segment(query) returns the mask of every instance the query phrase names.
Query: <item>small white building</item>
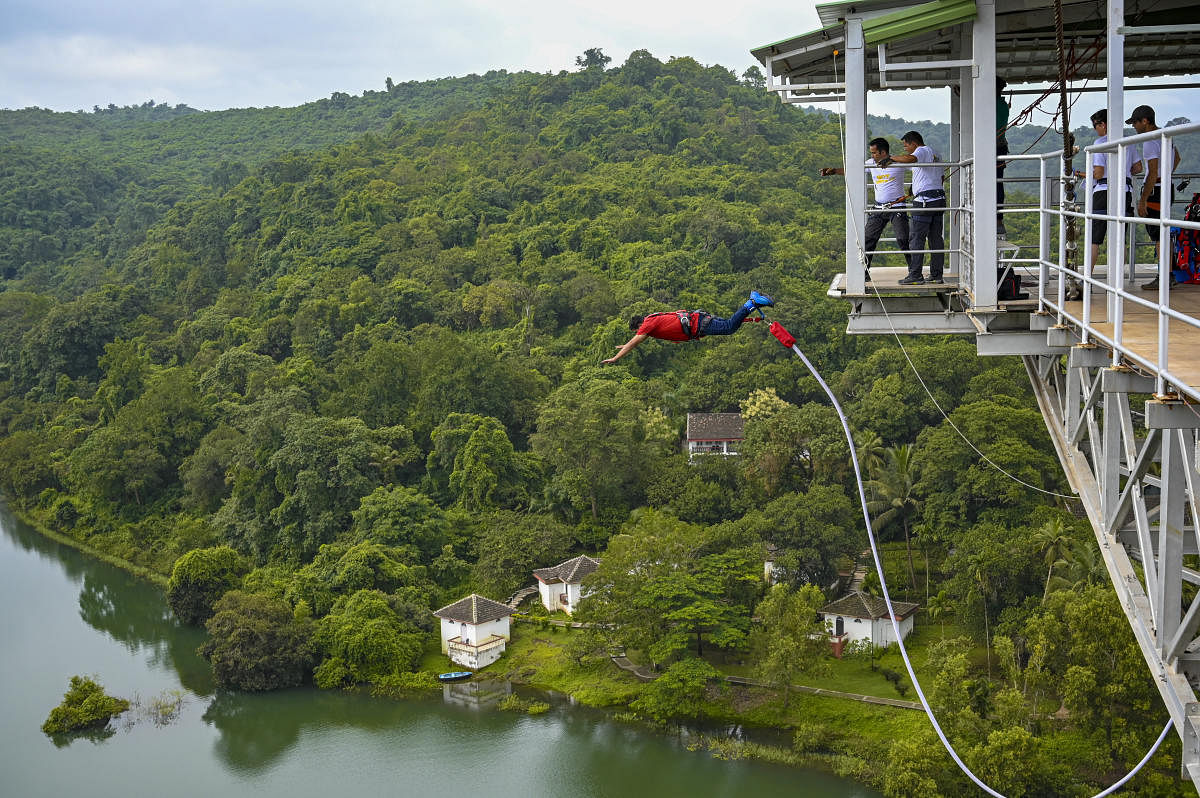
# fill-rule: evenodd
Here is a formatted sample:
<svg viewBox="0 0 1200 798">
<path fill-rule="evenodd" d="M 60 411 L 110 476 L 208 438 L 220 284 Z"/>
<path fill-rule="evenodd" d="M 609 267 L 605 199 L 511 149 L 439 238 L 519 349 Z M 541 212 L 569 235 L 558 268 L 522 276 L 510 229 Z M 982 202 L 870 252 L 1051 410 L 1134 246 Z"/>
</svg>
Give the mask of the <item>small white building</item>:
<svg viewBox="0 0 1200 798">
<path fill-rule="evenodd" d="M 543 605 L 550 613 L 559 610 L 571 615 L 581 599 L 586 595 L 582 586 L 582 579 L 597 570 L 600 560 L 581 555 L 553 567 L 533 570 L 533 574 L 537 578 L 540 597 Z"/>
<path fill-rule="evenodd" d="M 865 640 L 877 647 L 884 647 L 896 642 L 895 631 L 887 611 L 886 602 L 881 598 L 858 591 L 854 591 L 822 607 L 820 611 L 830 635 L 834 655 L 840 657 L 845 646 L 856 641 Z M 914 615 L 919 607 L 917 603 L 892 601 L 902 638 L 907 638 L 913 627 Z"/>
<path fill-rule="evenodd" d="M 503 652 L 510 637 L 510 617 L 513 611 L 506 605 L 476 594 L 472 594 L 434 612 L 441 620 L 441 649 L 453 662 L 473 670 L 478 670 L 496 661 Z"/>
<path fill-rule="evenodd" d="M 690 462 L 696 455 L 706 455 L 711 454 L 727 456 L 738 455 L 741 442 L 744 440 L 744 419 L 740 413 L 689 413 L 687 417 L 686 446 Z"/>
</svg>

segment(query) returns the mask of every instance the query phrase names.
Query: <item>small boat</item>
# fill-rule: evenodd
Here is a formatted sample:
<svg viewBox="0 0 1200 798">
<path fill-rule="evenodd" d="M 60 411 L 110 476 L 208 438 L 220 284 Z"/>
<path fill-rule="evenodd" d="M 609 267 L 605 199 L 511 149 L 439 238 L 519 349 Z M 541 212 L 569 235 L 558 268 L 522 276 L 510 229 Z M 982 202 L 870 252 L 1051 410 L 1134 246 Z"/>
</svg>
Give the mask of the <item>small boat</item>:
<svg viewBox="0 0 1200 798">
<path fill-rule="evenodd" d="M 453 682 L 462 680 L 468 678 L 474 674 L 469 671 L 455 671 L 438 674 L 437 679 L 442 682 Z"/>
</svg>

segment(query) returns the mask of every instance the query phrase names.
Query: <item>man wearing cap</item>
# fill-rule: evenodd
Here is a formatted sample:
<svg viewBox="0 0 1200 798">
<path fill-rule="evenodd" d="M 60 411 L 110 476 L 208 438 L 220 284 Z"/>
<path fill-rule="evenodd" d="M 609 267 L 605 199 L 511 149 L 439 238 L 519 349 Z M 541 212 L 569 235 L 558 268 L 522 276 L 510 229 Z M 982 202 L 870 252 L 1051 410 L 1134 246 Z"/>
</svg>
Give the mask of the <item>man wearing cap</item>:
<svg viewBox="0 0 1200 798">
<path fill-rule="evenodd" d="M 1144 181 L 1137 207 L 1139 217 L 1159 218 L 1164 201 L 1170 213 L 1171 193 L 1169 184 L 1163 197 L 1160 175 L 1161 138 L 1154 138 L 1141 144 L 1142 160 L 1131 169 L 1133 174 L 1144 174 Z M 1126 123 L 1131 124 L 1138 135 L 1158 130 L 1154 109 L 1146 104 L 1136 107 Z M 1146 229 L 1154 243 L 1157 262 L 1160 242 L 1160 226 L 1147 224 Z M 1179 153 L 1168 140 L 1167 147 L 1173 158 L 1172 173 L 1180 160 Z M 1144 291 L 1158 291 L 1158 277 L 1140 286 Z M 1173 274 L 1170 279 L 1173 286 L 1175 279 Z"/>
<path fill-rule="evenodd" d="M 1094 213 L 1108 214 L 1107 198 L 1109 183 L 1109 172 L 1110 152 L 1094 152 L 1091 157 L 1093 178 L 1092 208 Z M 1093 265 L 1097 261 L 1100 246 L 1105 240 L 1107 229 L 1107 222 L 1093 222 L 1091 237 L 1091 256 Z M 1107 109 L 1100 109 L 1091 115 L 1091 122 L 1097 134 L 1095 144 L 1099 145 L 1107 142 Z M 1133 158 L 1126 156 L 1126 172 L 1124 180 L 1124 216 L 1134 216 L 1131 199 Z"/>
</svg>

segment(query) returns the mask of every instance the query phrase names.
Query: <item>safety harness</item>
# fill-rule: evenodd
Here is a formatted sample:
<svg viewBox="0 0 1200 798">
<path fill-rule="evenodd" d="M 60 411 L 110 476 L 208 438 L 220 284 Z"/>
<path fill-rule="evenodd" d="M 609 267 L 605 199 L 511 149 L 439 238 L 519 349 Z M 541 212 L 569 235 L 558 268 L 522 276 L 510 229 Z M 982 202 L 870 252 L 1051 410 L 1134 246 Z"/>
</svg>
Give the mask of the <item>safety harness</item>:
<svg viewBox="0 0 1200 798">
<path fill-rule="evenodd" d="M 704 311 L 697 311 L 691 312 L 683 310 L 667 311 L 648 314 L 647 318 L 668 315 L 675 316 L 680 325 L 682 333 L 686 336 L 686 340 L 696 340 L 703 337 L 711 319 L 711 315 Z"/>
</svg>

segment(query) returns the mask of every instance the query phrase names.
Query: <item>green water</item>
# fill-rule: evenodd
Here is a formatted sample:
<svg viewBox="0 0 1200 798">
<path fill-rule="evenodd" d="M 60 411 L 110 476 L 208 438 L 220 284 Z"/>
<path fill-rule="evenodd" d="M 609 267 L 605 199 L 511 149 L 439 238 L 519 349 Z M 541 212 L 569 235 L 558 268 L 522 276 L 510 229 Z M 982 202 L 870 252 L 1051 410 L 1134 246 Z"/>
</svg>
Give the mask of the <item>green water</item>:
<svg viewBox="0 0 1200 798">
<path fill-rule="evenodd" d="M 608 721 L 603 714 L 558 701 L 546 715 L 528 717 L 497 711 L 487 703 L 511 688 L 503 681 L 486 688 L 458 687 L 442 696 L 397 702 L 307 689 L 248 696 L 215 690 L 206 664 L 194 654 L 203 634 L 175 624 L 157 588 L 36 534 L 0 506 L 0 797 L 85 795 L 89 798 L 153 796 L 445 796 L 568 796 L 572 798 L 775 795 L 872 797 L 876 793 L 824 774 L 747 762 L 723 762 L 687 749 L 683 740 Z M 148 700 L 168 690 L 182 690 L 186 699 L 177 719 L 157 726 L 146 714 L 110 725 L 109 735 L 57 744 L 38 729 L 74 674 L 95 674 L 111 695 Z"/>
</svg>

